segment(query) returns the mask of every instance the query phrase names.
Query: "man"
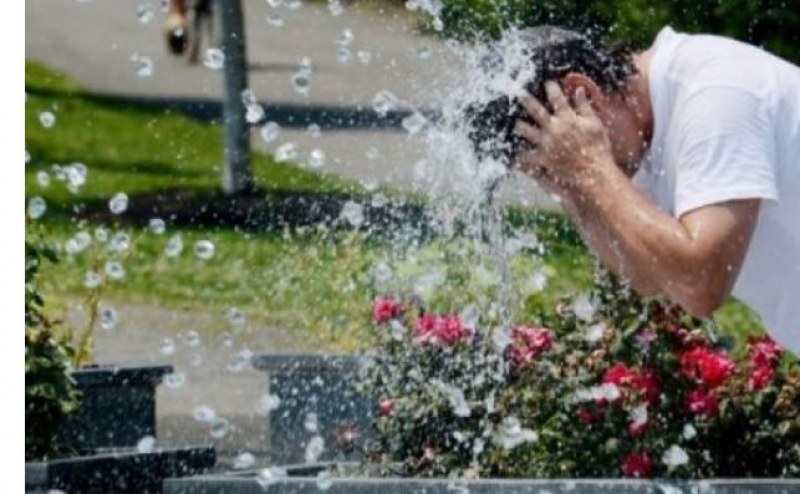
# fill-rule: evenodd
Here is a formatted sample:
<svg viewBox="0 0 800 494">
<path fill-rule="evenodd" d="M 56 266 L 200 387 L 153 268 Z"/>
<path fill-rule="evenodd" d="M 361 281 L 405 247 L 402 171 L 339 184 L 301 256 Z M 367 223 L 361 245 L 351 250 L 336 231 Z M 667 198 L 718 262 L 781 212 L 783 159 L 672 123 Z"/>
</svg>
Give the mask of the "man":
<svg viewBox="0 0 800 494">
<path fill-rule="evenodd" d="M 660 291 L 698 317 L 709 316 L 731 293 L 757 311 L 773 339 L 800 356 L 800 68 L 755 47 L 723 37 L 681 34 L 665 27 L 648 50 L 636 53 L 598 48 L 580 34 L 548 27 L 539 50 L 546 102 L 525 93 L 518 98 L 530 120 L 518 120 L 514 131 L 532 146 L 517 156 L 518 166 L 537 180 L 546 190 L 558 195 L 584 237 L 606 266 L 629 279 L 634 290 L 645 295 Z"/>
</svg>

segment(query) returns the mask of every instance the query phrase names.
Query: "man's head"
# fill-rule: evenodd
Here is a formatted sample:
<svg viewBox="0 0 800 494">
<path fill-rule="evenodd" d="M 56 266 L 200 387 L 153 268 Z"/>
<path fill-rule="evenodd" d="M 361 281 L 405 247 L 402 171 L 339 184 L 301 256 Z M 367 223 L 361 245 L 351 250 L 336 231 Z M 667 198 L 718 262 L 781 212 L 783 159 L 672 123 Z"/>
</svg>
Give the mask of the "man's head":
<svg viewBox="0 0 800 494">
<path fill-rule="evenodd" d="M 547 80 L 558 81 L 567 97 L 573 98 L 578 88 L 583 88 L 595 112 L 608 129 L 615 159 L 619 165 L 628 168 L 641 159 L 649 137 L 644 124 L 650 114 L 648 97 L 639 97 L 632 84 L 638 73 L 631 50 L 625 47 L 608 47 L 593 41 L 580 33 L 551 26 L 541 26 L 524 30 L 520 33 L 528 55 L 535 66 L 537 78 L 526 85 L 526 90 L 543 103 L 547 101 L 544 85 Z M 525 114 L 517 103 L 507 97 L 501 97 L 478 109 L 472 107 L 469 112 L 473 128 L 471 137 L 479 154 L 509 159 L 522 149 L 523 141 L 513 134 L 514 121 Z M 493 146 L 499 134 L 507 146 Z M 491 71 L 492 60 L 488 60 L 487 65 Z"/>
</svg>

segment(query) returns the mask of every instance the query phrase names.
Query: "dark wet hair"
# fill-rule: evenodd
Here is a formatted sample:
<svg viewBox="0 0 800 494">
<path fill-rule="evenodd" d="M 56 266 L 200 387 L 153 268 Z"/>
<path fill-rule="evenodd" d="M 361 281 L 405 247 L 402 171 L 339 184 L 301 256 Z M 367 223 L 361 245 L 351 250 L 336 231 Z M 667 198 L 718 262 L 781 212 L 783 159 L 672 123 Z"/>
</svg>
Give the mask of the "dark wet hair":
<svg viewBox="0 0 800 494">
<path fill-rule="evenodd" d="M 608 45 L 577 32 L 553 26 L 540 26 L 522 30 L 520 34 L 526 51 L 536 68 L 536 79 L 526 85 L 527 91 L 546 104 L 545 82 L 558 79 L 571 72 L 581 73 L 592 79 L 603 91 L 612 92 L 620 89 L 636 71 L 632 58 L 632 49 L 626 45 Z M 512 132 L 516 120 L 524 116 L 524 112 L 512 95 L 504 95 L 484 105 L 468 107 L 466 114 L 471 125 L 470 138 L 480 158 L 491 157 L 502 160 L 510 166 L 514 157 L 526 144 Z M 499 50 L 490 50 L 492 54 L 485 60 L 486 71 L 502 65 Z"/>
</svg>

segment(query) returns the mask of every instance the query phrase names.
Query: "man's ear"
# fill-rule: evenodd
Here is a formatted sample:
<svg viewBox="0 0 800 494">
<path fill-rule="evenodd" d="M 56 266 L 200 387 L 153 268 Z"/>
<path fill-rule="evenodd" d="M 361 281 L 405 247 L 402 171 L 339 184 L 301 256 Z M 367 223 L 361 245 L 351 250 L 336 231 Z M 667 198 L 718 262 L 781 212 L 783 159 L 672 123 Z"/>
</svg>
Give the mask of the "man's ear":
<svg viewBox="0 0 800 494">
<path fill-rule="evenodd" d="M 587 98 L 589 102 L 599 102 L 604 99 L 604 95 L 602 91 L 592 79 L 583 74 L 575 72 L 569 72 L 559 80 L 562 90 L 569 99 L 571 103 L 575 102 L 576 91 L 580 88 L 584 89 Z"/>
</svg>

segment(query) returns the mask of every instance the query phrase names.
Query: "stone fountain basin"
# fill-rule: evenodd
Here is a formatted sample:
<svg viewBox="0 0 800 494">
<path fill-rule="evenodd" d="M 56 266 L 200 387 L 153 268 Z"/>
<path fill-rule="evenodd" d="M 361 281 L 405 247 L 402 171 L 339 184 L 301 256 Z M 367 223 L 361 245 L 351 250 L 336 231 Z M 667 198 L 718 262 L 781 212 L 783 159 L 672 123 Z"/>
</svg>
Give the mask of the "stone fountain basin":
<svg viewBox="0 0 800 494">
<path fill-rule="evenodd" d="M 329 485 L 320 486 L 316 476 L 321 470 L 332 469 L 341 470 L 342 464 L 326 463 L 313 465 L 292 466 L 286 467 L 287 477 L 275 481 L 265 487 L 257 481 L 257 471 L 248 471 L 210 474 L 178 479 L 167 479 L 164 483 L 164 494 L 315 494 L 322 492 L 334 494 L 373 494 L 447 494 L 460 493 L 479 494 L 554 494 L 559 493 L 586 494 L 797 494 L 800 490 L 800 479 L 713 479 L 698 481 L 675 481 L 612 479 L 482 479 L 455 483 L 450 479 L 387 478 L 347 476 L 345 467 L 343 476 L 333 474 Z"/>
</svg>

